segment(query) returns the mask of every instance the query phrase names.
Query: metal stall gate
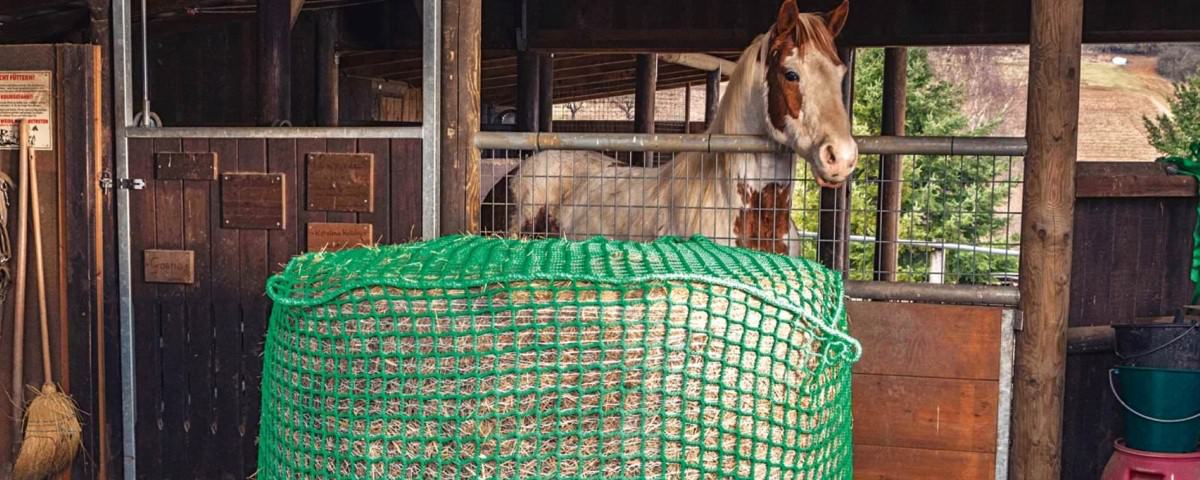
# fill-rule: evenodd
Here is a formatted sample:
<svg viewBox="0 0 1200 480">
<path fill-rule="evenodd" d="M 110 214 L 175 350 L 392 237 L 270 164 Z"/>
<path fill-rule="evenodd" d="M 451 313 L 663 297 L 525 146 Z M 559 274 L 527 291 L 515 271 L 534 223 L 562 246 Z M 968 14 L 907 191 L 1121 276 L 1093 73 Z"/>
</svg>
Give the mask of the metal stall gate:
<svg viewBox="0 0 1200 480">
<path fill-rule="evenodd" d="M 849 186 L 877 198 L 883 184 L 876 155 L 901 154 L 915 175 L 902 182 L 911 199 L 892 213 L 901 225 L 899 238 L 885 238 L 874 230 L 879 212 L 875 205 L 852 205 L 845 218 L 847 238 L 835 238 L 818 231 L 819 191 L 802 161 L 790 172 L 767 172 L 768 180 L 790 183 L 789 198 L 747 207 L 762 219 L 783 225 L 794 221 L 800 233 L 790 240 L 801 257 L 816 258 L 822 241 L 848 243 L 845 276 L 851 334 L 862 341 L 865 354 L 854 370 L 855 468 L 858 478 L 931 478 L 951 473 L 961 479 L 1007 478 L 1009 418 L 1018 296 L 1013 280 L 1018 250 L 1020 179 L 1013 175 L 1026 146 L 1022 138 L 859 137 L 862 166 Z M 736 179 L 711 177 L 721 169 L 624 168 L 638 152 L 649 152 L 655 165 L 709 158 L 716 153 L 771 153 L 778 148 L 763 137 L 731 135 L 532 133 L 485 132 L 476 137 L 489 177 L 482 180 L 481 221 L 486 233 L 515 236 L 562 236 L 578 239 L 601 235 L 651 241 L 656 232 L 611 223 L 619 216 L 653 222 L 680 208 L 712 209 L 711 204 L 675 204 L 681 199 L 698 198 L 687 194 L 666 200 L 654 190 L 730 188 Z M 897 265 L 888 268 L 898 281 L 875 281 L 882 273 L 872 257 L 883 245 L 899 250 Z M 719 243 L 758 245 L 775 239 L 733 237 L 733 232 L 709 225 Z M 963 175 L 945 178 L 922 176 L 921 165 L 950 164 Z M 569 226 L 549 213 L 584 208 L 586 221 Z M 549 150 L 551 162 L 527 164 L 527 157 Z M 556 189 L 596 191 L 599 195 L 557 195 Z M 737 212 L 716 212 L 711 221 L 729 221 Z M 944 205 L 953 194 L 967 199 L 962 204 Z M 585 155 L 562 154 L 581 150 Z"/>
<path fill-rule="evenodd" d="M 115 172 L 120 323 L 124 478 L 249 478 L 256 470 L 261 348 L 271 303 L 263 293 L 266 279 L 294 255 L 307 251 L 436 238 L 439 226 L 439 135 L 440 0 L 424 0 L 423 58 L 424 66 L 423 122 L 421 127 L 173 128 L 146 126 L 148 100 L 143 96 L 139 118 L 134 116 L 130 0 L 113 0 L 116 161 Z"/>
</svg>

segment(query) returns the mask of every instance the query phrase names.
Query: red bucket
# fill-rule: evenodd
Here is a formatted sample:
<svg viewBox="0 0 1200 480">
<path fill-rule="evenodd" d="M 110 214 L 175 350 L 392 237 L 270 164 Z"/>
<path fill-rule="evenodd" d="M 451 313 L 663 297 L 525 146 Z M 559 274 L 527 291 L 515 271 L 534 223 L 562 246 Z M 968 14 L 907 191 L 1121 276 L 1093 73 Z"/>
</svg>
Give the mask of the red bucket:
<svg viewBox="0 0 1200 480">
<path fill-rule="evenodd" d="M 1102 475 L 1100 480 L 1193 480 L 1200 479 L 1200 452 L 1182 453 L 1160 453 L 1137 450 L 1125 446 L 1122 438 L 1114 442 L 1115 450 Z"/>
</svg>

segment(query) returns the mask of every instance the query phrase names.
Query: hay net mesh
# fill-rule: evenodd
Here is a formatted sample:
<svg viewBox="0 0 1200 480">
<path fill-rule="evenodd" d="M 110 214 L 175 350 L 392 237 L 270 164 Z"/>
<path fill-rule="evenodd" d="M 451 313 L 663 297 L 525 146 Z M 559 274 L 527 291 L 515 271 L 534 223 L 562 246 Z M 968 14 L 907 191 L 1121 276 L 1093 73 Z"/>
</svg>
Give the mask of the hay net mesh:
<svg viewBox="0 0 1200 480">
<path fill-rule="evenodd" d="M 309 254 L 296 258 L 266 286 L 274 303 L 265 348 L 258 478 L 771 478 L 822 479 L 851 477 L 850 367 L 862 349 L 847 333 L 840 275 L 808 261 L 720 246 L 700 237 L 636 243 L 597 239 L 576 242 L 556 239 L 523 241 L 473 236 L 450 236 L 428 242 Z"/>
</svg>

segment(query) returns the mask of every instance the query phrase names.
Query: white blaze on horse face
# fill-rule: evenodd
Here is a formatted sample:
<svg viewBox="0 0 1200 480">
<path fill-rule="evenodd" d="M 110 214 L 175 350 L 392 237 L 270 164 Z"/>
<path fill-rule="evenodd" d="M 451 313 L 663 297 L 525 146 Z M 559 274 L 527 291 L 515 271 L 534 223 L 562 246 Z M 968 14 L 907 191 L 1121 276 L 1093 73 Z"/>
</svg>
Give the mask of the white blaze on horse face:
<svg viewBox="0 0 1200 480">
<path fill-rule="evenodd" d="M 846 182 L 856 167 L 858 152 L 847 113 L 842 102 L 842 81 L 848 69 L 814 48 L 808 48 L 801 54 L 794 48 L 787 57 L 778 60 L 780 68 L 774 69 L 785 75 L 782 81 L 771 82 L 772 72 L 768 71 L 768 95 L 778 98 L 767 98 L 781 107 L 767 108 L 769 131 L 774 140 L 788 147 L 808 162 L 818 183 L 829 187 Z M 779 115 L 779 109 L 787 110 L 785 115 Z M 786 88 L 793 91 L 779 91 Z"/>
</svg>

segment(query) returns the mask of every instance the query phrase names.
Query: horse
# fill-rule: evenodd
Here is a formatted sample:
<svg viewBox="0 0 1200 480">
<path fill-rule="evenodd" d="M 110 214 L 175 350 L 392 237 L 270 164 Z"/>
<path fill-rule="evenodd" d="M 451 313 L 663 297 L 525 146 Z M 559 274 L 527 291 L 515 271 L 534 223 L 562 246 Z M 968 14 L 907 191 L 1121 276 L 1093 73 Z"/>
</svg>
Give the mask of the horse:
<svg viewBox="0 0 1200 480">
<path fill-rule="evenodd" d="M 848 0 L 826 13 L 800 13 L 794 0 L 784 0 L 769 31 L 758 35 L 741 53 L 707 134 L 764 135 L 779 147 L 776 153 L 723 153 L 683 152 L 661 165 L 650 167 L 629 166 L 598 152 L 550 150 L 530 155 L 501 179 L 482 202 L 481 225 L 483 234 L 524 237 L 557 236 L 578 240 L 597 235 L 619 240 L 647 241 L 663 236 L 688 237 L 699 234 L 717 243 L 796 257 L 800 255 L 799 231 L 790 216 L 797 157 L 805 159 L 818 186 L 835 189 L 849 179 L 857 164 L 858 150 L 842 98 L 842 82 L 847 70 L 837 55 L 834 43 L 848 16 Z"/>
</svg>

